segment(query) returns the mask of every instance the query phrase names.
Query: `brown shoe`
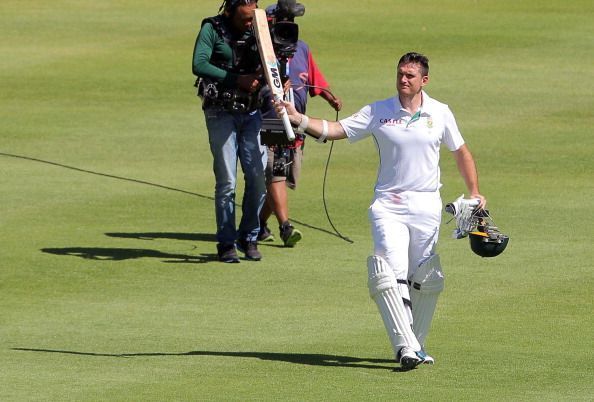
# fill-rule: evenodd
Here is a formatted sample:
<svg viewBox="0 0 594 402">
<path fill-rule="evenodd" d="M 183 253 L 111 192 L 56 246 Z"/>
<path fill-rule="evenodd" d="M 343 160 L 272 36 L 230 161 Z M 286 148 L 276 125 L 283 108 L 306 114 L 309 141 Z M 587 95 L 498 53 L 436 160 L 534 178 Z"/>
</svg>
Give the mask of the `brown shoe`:
<svg viewBox="0 0 594 402">
<path fill-rule="evenodd" d="M 270 242 L 275 241 L 274 236 L 266 224 L 261 223 L 260 230 L 258 237 L 258 241 L 263 242 Z"/>
<path fill-rule="evenodd" d="M 262 257 L 261 253 L 257 250 L 257 242 L 255 241 L 237 240 L 237 246 L 238 250 L 244 253 L 246 258 L 249 260 L 260 261 Z"/>
<path fill-rule="evenodd" d="M 234 244 L 223 244 L 219 243 L 217 246 L 218 256 L 218 260 L 225 263 L 239 263 L 240 261 L 237 253 Z"/>
</svg>

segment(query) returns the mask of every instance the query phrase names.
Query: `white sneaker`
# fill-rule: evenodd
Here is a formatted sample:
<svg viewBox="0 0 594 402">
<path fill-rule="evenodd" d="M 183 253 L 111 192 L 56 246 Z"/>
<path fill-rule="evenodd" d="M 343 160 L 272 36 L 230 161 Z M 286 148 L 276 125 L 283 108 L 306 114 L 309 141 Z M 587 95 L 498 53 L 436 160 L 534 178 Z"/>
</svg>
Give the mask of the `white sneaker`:
<svg viewBox="0 0 594 402">
<path fill-rule="evenodd" d="M 414 369 L 419 364 L 423 363 L 423 358 L 419 357 L 418 352 L 413 351 L 410 347 L 403 347 L 400 351 L 400 364 L 403 369 L 408 370 Z"/>
<path fill-rule="evenodd" d="M 426 353 L 423 349 L 421 351 L 417 352 L 416 353 L 418 357 L 422 359 L 422 364 L 424 364 L 433 365 L 435 362 L 434 358 Z"/>
<path fill-rule="evenodd" d="M 409 370 L 414 368 L 420 364 L 434 365 L 435 361 L 434 358 L 426 353 L 423 349 L 420 351 L 415 352 L 410 348 L 404 347 L 399 351 L 400 363 L 403 368 Z"/>
</svg>

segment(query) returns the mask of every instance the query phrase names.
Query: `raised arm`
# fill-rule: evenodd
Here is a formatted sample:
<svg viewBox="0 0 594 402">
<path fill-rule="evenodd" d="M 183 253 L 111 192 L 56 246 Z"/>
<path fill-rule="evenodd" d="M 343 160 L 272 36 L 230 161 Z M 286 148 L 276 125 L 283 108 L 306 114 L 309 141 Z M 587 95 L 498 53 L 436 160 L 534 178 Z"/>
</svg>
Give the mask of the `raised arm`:
<svg viewBox="0 0 594 402">
<path fill-rule="evenodd" d="M 289 117 L 291 124 L 297 127 L 297 132 L 307 134 L 315 138 L 319 142 L 323 142 L 327 140 L 333 140 L 331 141 L 347 138 L 347 136 L 341 124 L 337 122 L 309 117 L 298 112 L 291 103 L 283 101 L 275 102 L 275 110 L 279 116 L 283 112 L 282 107 L 284 106 Z"/>
</svg>

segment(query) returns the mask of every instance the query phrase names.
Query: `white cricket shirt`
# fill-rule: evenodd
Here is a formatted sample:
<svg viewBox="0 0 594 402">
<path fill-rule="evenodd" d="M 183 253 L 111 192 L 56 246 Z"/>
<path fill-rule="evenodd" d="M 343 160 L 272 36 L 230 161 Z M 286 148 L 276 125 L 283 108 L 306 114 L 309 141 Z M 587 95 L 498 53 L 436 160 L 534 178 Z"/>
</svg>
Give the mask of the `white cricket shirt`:
<svg viewBox="0 0 594 402">
<path fill-rule="evenodd" d="M 373 103 L 364 107 L 358 112 L 349 117 L 339 121 L 346 133 L 350 142 L 355 142 L 370 136 L 374 137 L 379 151 L 380 163 L 375 191 L 376 196 L 386 192 L 397 193 L 404 191 L 435 192 L 441 187 L 439 161 L 439 149 L 443 142 L 450 151 L 458 150 L 464 143 L 453 115 L 448 106 L 431 98 L 423 91 L 422 95 L 423 99 L 421 108 L 413 115 L 403 109 L 397 96 Z"/>
</svg>

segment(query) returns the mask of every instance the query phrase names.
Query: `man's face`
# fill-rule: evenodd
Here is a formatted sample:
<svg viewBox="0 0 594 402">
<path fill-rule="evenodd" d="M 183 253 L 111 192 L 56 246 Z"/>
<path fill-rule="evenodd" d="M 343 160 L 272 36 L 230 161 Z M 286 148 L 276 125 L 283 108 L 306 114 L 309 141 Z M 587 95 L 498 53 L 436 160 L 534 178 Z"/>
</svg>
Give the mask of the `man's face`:
<svg viewBox="0 0 594 402">
<path fill-rule="evenodd" d="M 252 3 L 238 6 L 232 18 L 233 25 L 237 30 L 241 32 L 245 32 L 250 29 L 252 25 L 253 15 L 253 10 L 257 8 L 257 2 Z"/>
<path fill-rule="evenodd" d="M 430 78 L 426 75 L 423 75 L 421 65 L 417 63 L 410 63 L 406 64 L 402 64 L 398 66 L 397 75 L 397 90 L 400 95 L 414 95 L 419 93 L 428 82 Z"/>
</svg>

